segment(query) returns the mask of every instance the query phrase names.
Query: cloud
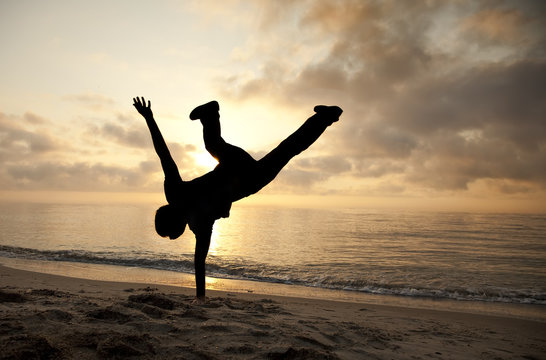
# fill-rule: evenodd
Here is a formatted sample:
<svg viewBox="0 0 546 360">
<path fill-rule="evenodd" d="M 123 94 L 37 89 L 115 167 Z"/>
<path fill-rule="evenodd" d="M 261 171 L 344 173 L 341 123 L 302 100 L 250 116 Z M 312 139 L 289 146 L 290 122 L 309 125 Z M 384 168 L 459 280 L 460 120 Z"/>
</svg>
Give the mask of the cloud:
<svg viewBox="0 0 546 360">
<path fill-rule="evenodd" d="M 30 155 L 37 156 L 57 150 L 61 147 L 61 141 L 52 135 L 47 130 L 40 127 L 37 131 L 33 130 L 33 125 L 39 125 L 48 122 L 43 118 L 27 111 L 22 117 L 16 116 L 9 116 L 0 112 L 0 161 L 14 161 Z"/>
<path fill-rule="evenodd" d="M 380 178 L 386 175 L 395 174 L 400 174 L 406 171 L 407 164 L 403 161 L 397 161 L 395 160 L 391 161 L 368 159 L 364 159 L 356 163 L 354 175 L 358 177 L 367 178 Z"/>
<path fill-rule="evenodd" d="M 146 129 L 141 126 L 133 126 L 127 127 L 127 125 L 124 126 L 108 121 L 103 124 L 94 128 L 98 133 L 98 134 L 121 145 L 139 148 L 148 148 L 151 144 L 149 134 L 146 133 Z"/>
<path fill-rule="evenodd" d="M 543 120 L 546 113 L 546 60 L 523 60 L 504 64 L 490 64 L 472 68 L 460 75 L 432 80 L 418 86 L 398 96 L 396 102 L 382 110 L 384 117 L 389 119 L 397 128 L 417 134 L 430 134 L 437 131 L 450 131 L 457 132 L 470 129 L 481 129 L 491 136 L 497 136 L 513 143 L 519 147 L 534 151 L 545 138 L 545 124 Z"/>
<path fill-rule="evenodd" d="M 196 163 L 195 159 L 194 154 L 197 150 L 196 146 L 190 144 L 168 143 L 168 145 L 171 155 L 177 164 L 180 173 L 183 180 L 190 180 L 194 178 L 202 175 L 207 172 L 212 169 L 205 169 L 201 167 Z"/>
<path fill-rule="evenodd" d="M 322 156 L 318 157 L 310 157 L 294 160 L 294 166 L 304 169 L 315 171 L 319 170 L 326 173 L 331 174 L 339 174 L 351 170 L 351 164 L 345 159 L 339 156 Z"/>
<path fill-rule="evenodd" d="M 293 57 L 287 62 L 282 51 L 257 51 L 248 59 L 262 64 L 254 72 L 237 74 L 219 80 L 223 95 L 237 101 L 266 97 L 283 107 L 322 102 L 340 104 L 345 110 L 327 147 L 350 164 L 350 173 L 356 178 L 386 179 L 395 174 L 400 186 L 437 190 L 465 190 L 475 181 L 486 180 L 491 184 L 505 181 L 514 192 L 546 188 L 546 19 L 546 6 L 539 2 L 526 1 L 518 2 L 488 1 L 476 2 L 414 1 L 410 2 L 344 1 L 294 2 L 290 9 L 295 20 L 287 23 L 274 16 L 267 20 L 267 31 L 259 33 L 250 45 L 270 39 L 272 31 L 286 35 L 287 48 L 297 48 L 297 43 L 305 42 L 307 57 Z M 288 176 L 295 185 L 323 180 L 300 171 Z M 496 186 L 497 192 L 508 187 Z M 245 54 L 251 54 L 253 49 L 246 49 Z"/>
<path fill-rule="evenodd" d="M 93 164 L 80 162 L 72 163 L 65 163 L 43 161 L 30 164 L 19 164 L 7 166 L 3 174 L 4 180 L 8 188 L 37 190 L 35 189 L 93 191 L 126 191 L 132 189 L 144 190 L 149 189 L 149 178 L 142 172 L 140 167 L 128 168 L 117 166 L 106 165 L 99 163 Z"/>
<path fill-rule="evenodd" d="M 537 45 L 542 37 L 539 33 L 544 31 L 544 27 L 543 18 L 546 14 L 546 5 L 541 2 L 523 1 L 518 4 L 511 4 L 506 2 L 504 5 L 500 1 L 497 7 L 493 7 L 484 5 L 478 10 L 462 20 L 460 26 L 464 36 L 467 36 L 467 40 L 476 42 L 483 46 L 516 46 L 523 44 L 528 47 Z"/>
<path fill-rule="evenodd" d="M 25 121 L 31 124 L 44 124 L 49 122 L 44 118 L 38 115 L 31 112 L 26 112 L 23 116 L 24 121 Z"/>
<path fill-rule="evenodd" d="M 342 157 L 338 156 L 317 156 L 313 157 L 294 158 L 286 168 L 282 170 L 277 179 L 278 184 L 275 185 L 277 189 L 292 190 L 301 190 L 305 187 L 308 192 L 312 186 L 320 182 L 323 182 L 334 176 L 342 174 L 351 170 L 351 163 Z"/>
<path fill-rule="evenodd" d="M 275 180 L 272 189 L 285 192 L 296 192 L 305 189 L 309 191 L 311 186 L 319 182 L 326 180 L 327 176 L 322 173 L 314 171 L 308 171 L 292 167 L 288 167 L 281 172 Z"/>
</svg>

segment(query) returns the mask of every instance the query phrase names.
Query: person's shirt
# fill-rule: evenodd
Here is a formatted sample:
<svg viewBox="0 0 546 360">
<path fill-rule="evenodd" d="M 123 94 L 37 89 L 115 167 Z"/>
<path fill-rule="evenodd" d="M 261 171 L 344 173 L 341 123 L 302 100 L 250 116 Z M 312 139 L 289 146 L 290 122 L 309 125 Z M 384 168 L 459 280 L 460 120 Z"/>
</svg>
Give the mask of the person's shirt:
<svg viewBox="0 0 546 360">
<path fill-rule="evenodd" d="M 199 177 L 189 181 L 183 181 L 178 173 L 174 174 L 169 174 L 165 176 L 164 187 L 165 195 L 168 203 L 185 210 L 187 216 L 205 217 L 216 219 L 228 217 L 231 206 L 231 193 L 229 181 L 226 177 L 222 168 L 216 167 L 215 169 Z"/>
</svg>

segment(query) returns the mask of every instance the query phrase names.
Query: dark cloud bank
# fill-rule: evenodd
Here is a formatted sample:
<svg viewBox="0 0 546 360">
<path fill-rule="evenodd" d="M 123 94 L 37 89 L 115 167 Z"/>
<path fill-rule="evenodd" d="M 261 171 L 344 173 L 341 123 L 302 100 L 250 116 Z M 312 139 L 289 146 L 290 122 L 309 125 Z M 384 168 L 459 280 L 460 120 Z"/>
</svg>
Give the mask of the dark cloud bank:
<svg viewBox="0 0 546 360">
<path fill-rule="evenodd" d="M 407 188 L 445 190 L 464 190 L 473 182 L 481 179 L 497 185 L 495 190 L 503 192 L 524 192 L 545 189 L 546 179 L 546 5 L 537 1 L 484 1 L 480 2 L 412 1 L 354 1 L 282 2 L 263 6 L 276 8 L 262 11 L 265 15 L 262 22 L 265 32 L 282 31 L 280 21 L 283 11 L 299 13 L 297 24 L 288 31 L 331 44 L 326 56 L 311 61 L 296 71 L 283 59 L 267 55 L 261 71 L 254 79 L 233 76 L 220 83 L 225 95 L 242 101 L 258 96 L 267 96 L 290 106 L 327 101 L 342 105 L 345 111 L 333 149 L 343 164 L 329 174 L 349 171 L 356 178 L 379 178 L 393 175 Z M 283 175 L 285 180 L 305 185 L 322 179 L 299 162 Z"/>
</svg>

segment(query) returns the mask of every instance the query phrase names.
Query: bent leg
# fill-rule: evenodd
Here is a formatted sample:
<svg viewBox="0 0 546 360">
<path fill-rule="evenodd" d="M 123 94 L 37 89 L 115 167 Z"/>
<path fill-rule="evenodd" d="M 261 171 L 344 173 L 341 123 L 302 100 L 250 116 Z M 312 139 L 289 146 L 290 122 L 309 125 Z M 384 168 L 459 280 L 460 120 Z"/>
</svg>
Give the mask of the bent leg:
<svg viewBox="0 0 546 360">
<path fill-rule="evenodd" d="M 203 136 L 206 150 L 221 164 L 240 169 L 244 169 L 250 164 L 256 161 L 244 150 L 238 147 L 228 143 L 221 137 L 220 123 L 218 119 L 206 119 L 201 121 L 203 125 Z"/>
<path fill-rule="evenodd" d="M 200 120 L 203 126 L 203 136 L 205 147 L 212 156 L 220 162 L 222 152 L 225 142 L 221 137 L 221 133 L 219 109 L 219 104 L 215 101 L 211 101 L 209 102 L 198 106 L 192 110 L 189 116 L 191 120 Z"/>
<path fill-rule="evenodd" d="M 203 136 L 205 147 L 210 154 L 220 163 L 226 164 L 228 163 L 234 165 L 238 163 L 243 164 L 250 161 L 254 162 L 255 161 L 247 152 L 240 148 L 227 143 L 221 136 L 221 130 L 219 110 L 219 104 L 215 101 L 211 101 L 211 102 L 198 106 L 191 112 L 190 117 L 192 119 L 200 119 L 203 126 Z"/>
<path fill-rule="evenodd" d="M 206 150 L 217 160 L 220 161 L 224 152 L 226 144 L 225 140 L 221 136 L 221 130 L 219 118 L 210 118 L 206 119 L 200 119 L 203 126 L 203 138 Z"/>
</svg>

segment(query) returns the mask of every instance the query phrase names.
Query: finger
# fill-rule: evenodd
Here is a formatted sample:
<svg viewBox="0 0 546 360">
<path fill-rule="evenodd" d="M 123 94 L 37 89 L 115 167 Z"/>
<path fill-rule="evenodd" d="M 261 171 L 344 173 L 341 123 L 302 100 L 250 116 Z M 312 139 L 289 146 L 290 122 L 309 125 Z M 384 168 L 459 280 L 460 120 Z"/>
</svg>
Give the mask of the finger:
<svg viewBox="0 0 546 360">
<path fill-rule="evenodd" d="M 145 107 L 146 102 L 144 98 L 145 97 L 141 97 L 143 107 L 144 105 Z"/>
<path fill-rule="evenodd" d="M 148 100 L 148 108 L 151 108 L 151 102 L 152 101 Z"/>
</svg>

